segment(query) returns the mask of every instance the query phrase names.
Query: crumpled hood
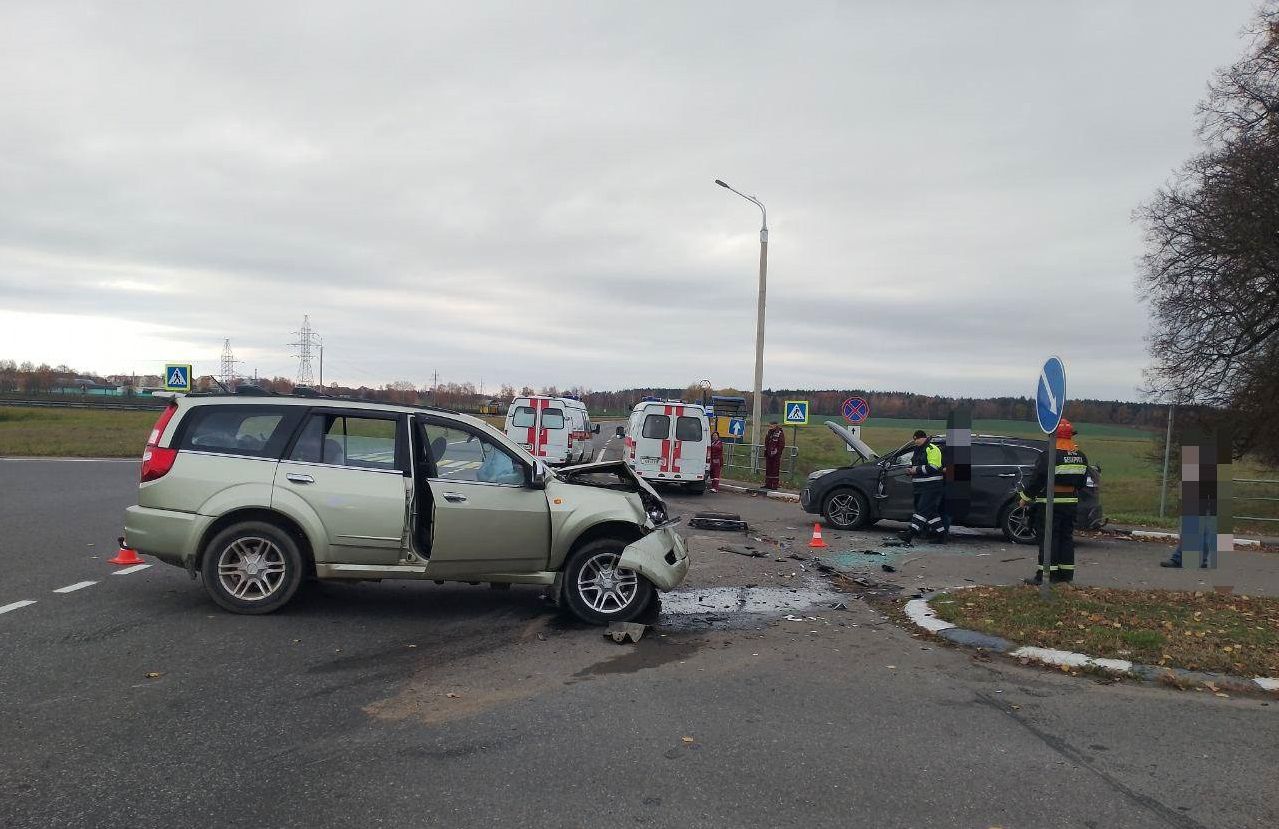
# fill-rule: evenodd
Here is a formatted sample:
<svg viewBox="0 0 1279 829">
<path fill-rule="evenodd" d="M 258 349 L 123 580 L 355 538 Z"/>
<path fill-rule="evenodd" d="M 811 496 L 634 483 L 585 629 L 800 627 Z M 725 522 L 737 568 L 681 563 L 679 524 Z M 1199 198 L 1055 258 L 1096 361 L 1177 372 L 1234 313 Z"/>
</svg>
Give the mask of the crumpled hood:
<svg viewBox="0 0 1279 829">
<path fill-rule="evenodd" d="M 588 463 L 562 467 L 556 471 L 558 475 L 566 478 L 574 474 L 593 474 L 597 473 L 616 474 L 620 478 L 634 482 L 637 491 L 641 491 L 648 497 L 664 505 L 664 500 L 650 484 L 638 476 L 634 472 L 623 460 Z"/>
</svg>

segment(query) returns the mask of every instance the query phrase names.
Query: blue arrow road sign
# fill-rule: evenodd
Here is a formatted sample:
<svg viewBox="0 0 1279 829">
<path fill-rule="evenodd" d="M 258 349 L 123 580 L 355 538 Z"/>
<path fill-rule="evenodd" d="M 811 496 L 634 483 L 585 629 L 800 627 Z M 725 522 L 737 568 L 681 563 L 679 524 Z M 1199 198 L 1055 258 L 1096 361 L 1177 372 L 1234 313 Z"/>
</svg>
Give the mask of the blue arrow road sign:
<svg viewBox="0 0 1279 829">
<path fill-rule="evenodd" d="M 730 423 L 729 432 L 732 437 L 744 437 L 745 427 L 745 418 L 735 417 L 730 419 Z"/>
<path fill-rule="evenodd" d="M 1053 434 L 1062 418 L 1066 401 L 1065 371 L 1063 362 L 1054 355 L 1045 362 L 1038 377 L 1036 396 L 1036 413 L 1041 430 L 1047 434 Z"/>
</svg>

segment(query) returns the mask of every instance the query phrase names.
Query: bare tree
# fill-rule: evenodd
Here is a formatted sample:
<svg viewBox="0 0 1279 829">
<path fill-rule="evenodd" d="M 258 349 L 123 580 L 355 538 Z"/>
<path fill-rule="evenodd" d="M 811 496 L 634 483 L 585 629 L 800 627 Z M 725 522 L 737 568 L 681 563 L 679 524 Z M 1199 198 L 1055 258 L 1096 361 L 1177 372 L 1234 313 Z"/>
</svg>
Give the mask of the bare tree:
<svg viewBox="0 0 1279 829">
<path fill-rule="evenodd" d="M 1218 72 L 1199 108 L 1199 135 L 1204 147 L 1136 214 L 1145 227 L 1147 246 L 1139 282 L 1151 305 L 1152 328 L 1148 340 L 1153 362 L 1147 375 L 1150 391 L 1168 400 L 1207 406 L 1208 419 L 1231 425 L 1239 451 L 1255 451 L 1264 458 L 1279 459 L 1279 430 L 1274 430 L 1275 401 L 1279 399 L 1279 204 L 1279 8 L 1272 2 L 1259 11 L 1249 32 L 1252 38 L 1248 53 L 1234 65 Z"/>
</svg>

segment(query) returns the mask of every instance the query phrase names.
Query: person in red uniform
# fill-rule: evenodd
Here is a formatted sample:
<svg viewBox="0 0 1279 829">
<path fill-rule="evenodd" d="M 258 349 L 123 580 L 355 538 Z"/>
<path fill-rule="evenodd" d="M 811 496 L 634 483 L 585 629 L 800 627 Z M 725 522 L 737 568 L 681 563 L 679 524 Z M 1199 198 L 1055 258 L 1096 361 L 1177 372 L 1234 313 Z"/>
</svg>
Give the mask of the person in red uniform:
<svg viewBox="0 0 1279 829">
<path fill-rule="evenodd" d="M 712 492 L 719 492 L 723 462 L 723 444 L 718 432 L 712 431 L 707 455 L 709 467 L 710 488 Z"/>
<path fill-rule="evenodd" d="M 766 473 L 765 488 L 772 490 L 780 489 L 780 472 L 781 460 L 785 445 L 784 431 L 777 421 L 772 421 L 764 442 L 764 450 L 766 466 Z"/>
</svg>

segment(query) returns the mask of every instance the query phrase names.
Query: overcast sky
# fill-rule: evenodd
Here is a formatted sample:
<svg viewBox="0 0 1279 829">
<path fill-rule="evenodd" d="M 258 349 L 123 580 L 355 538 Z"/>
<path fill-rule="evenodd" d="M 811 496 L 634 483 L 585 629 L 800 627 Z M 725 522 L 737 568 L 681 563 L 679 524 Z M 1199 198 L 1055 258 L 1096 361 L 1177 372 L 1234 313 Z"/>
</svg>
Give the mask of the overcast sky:
<svg viewBox="0 0 1279 829">
<path fill-rule="evenodd" d="M 0 2 L 0 358 L 65 363 L 96 372 L 158 372 L 165 361 L 195 361 L 197 373 L 216 373 L 223 339 L 230 337 L 243 371 L 294 376 L 291 336 L 307 313 L 326 344 L 325 378 L 352 384 L 440 380 L 607 388 L 711 382 L 749 388 L 753 376 L 759 210 L 712 182 L 719 177 L 767 203 L 770 227 L 766 387 L 857 387 L 958 395 L 1029 394 L 1041 360 L 1055 351 L 1068 363 L 1071 396 L 1137 398 L 1147 313 L 1133 287 L 1142 234 L 1130 216 L 1193 150 L 1193 110 L 1213 69 L 1240 55 L 1252 0 L 1106 2 L 512 2 L 26 3 Z"/>
</svg>

